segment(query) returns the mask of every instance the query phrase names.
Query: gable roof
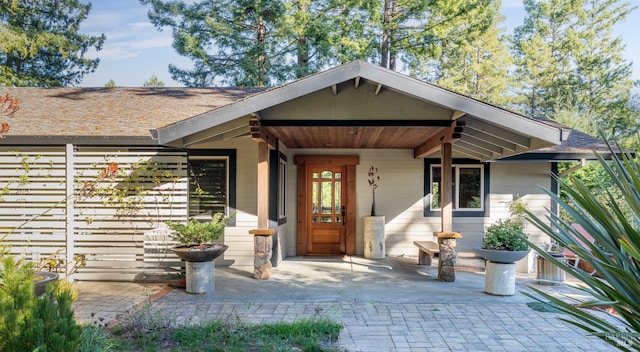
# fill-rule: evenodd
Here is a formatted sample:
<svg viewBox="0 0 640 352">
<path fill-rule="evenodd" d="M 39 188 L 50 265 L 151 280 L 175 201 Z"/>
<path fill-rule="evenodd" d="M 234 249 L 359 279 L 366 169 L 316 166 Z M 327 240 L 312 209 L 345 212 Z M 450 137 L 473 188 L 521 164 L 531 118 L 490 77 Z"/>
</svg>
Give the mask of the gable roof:
<svg viewBox="0 0 640 352">
<path fill-rule="evenodd" d="M 340 99 L 338 90 L 343 88 L 355 93 L 361 81 L 369 82 L 374 88 L 368 96 L 378 95 L 382 87 L 399 97 L 411 99 L 417 110 L 427 107 L 439 110 L 437 114 L 429 112 L 422 116 L 407 117 L 410 121 L 435 121 L 439 123 L 448 122 L 449 126 L 459 119 L 464 122 L 465 127 L 475 131 L 473 136 L 464 134 L 456 150 L 481 160 L 487 160 L 560 144 L 561 132 L 559 128 L 541 123 L 534 119 L 502 109 L 430 84 L 422 82 L 396 72 L 361 61 L 355 61 L 254 95 L 194 117 L 157 129 L 156 133 L 159 144 L 172 144 L 178 146 L 187 146 L 223 133 L 224 129 L 215 128 L 249 116 L 258 117 L 280 105 L 290 104 L 304 100 L 303 106 L 322 98 L 322 103 L 315 105 L 319 110 L 329 105 L 344 107 L 348 102 L 335 103 L 335 99 Z M 376 116 L 376 110 L 365 110 L 375 97 L 364 101 L 362 117 L 356 119 L 359 124 L 367 123 L 375 126 L 381 118 Z M 298 112 L 302 119 L 296 122 L 296 127 L 303 128 L 304 121 L 317 121 L 319 117 L 310 110 Z M 343 126 L 337 121 L 350 118 L 336 115 L 327 117 L 324 123 L 332 127 Z M 443 129 L 434 128 L 424 134 L 424 140 L 433 137 Z M 319 147 L 311 139 L 297 147 Z M 333 98 L 327 94 L 317 98 L 318 92 L 333 92 Z M 287 127 L 289 122 L 279 120 L 276 124 Z M 404 120 L 405 116 L 393 116 L 392 120 Z M 307 135 L 318 134 L 318 130 L 308 130 Z M 333 134 L 325 128 L 323 134 L 329 137 Z M 324 115 L 332 114 L 335 110 L 323 110 Z M 265 122 L 278 117 L 259 118 Z M 393 123 L 385 120 L 386 127 Z M 485 139 L 493 141 L 487 145 Z M 281 140 L 285 133 L 281 131 Z"/>
<path fill-rule="evenodd" d="M 188 137 L 196 133 L 205 135 L 209 132 L 207 126 L 218 126 L 226 121 L 235 121 L 246 124 L 251 113 L 262 116 L 264 125 L 278 123 L 271 119 L 296 104 L 309 110 L 307 97 L 325 94 L 333 101 L 352 103 L 349 99 L 359 98 L 354 92 L 370 91 L 361 94 L 368 100 L 354 108 L 358 112 L 357 121 L 351 115 L 344 128 L 348 130 L 361 123 L 368 124 L 370 129 L 396 122 L 377 115 L 386 96 L 402 100 L 393 107 L 407 119 L 427 119 L 414 125 L 413 130 L 427 131 L 418 124 L 433 125 L 429 115 L 446 112 L 449 123 L 456 118 L 466 119 L 465 134 L 490 138 L 497 132 L 519 133 L 533 126 L 541 133 L 552 132 L 552 140 L 562 139 L 562 143 L 557 146 L 545 139 L 546 146 L 534 146 L 533 151 L 500 159 L 505 160 L 574 160 L 593 155 L 591 150 L 608 151 L 603 141 L 548 120 L 542 121 L 508 111 L 361 61 L 356 61 L 282 86 L 269 89 L 261 88 L 60 88 L 0 88 L 2 94 L 8 93 L 21 100 L 21 109 L 15 116 L 5 119 L 12 125 L 9 134 L 0 140 L 0 145 L 57 145 L 67 143 L 94 145 L 157 145 L 173 138 L 178 142 L 185 138 L 167 136 L 178 133 Z M 420 102 L 416 111 L 426 116 L 410 116 L 403 104 L 411 101 Z M 308 119 L 298 122 L 313 124 L 319 121 L 312 121 L 326 112 L 322 110 L 313 115 L 318 106 L 314 106 L 312 111 L 307 111 Z M 150 130 L 157 130 L 159 140 L 153 139 Z M 291 127 L 274 126 L 268 128 L 284 130 Z M 401 143 L 409 139 L 397 138 Z M 557 136 L 562 129 L 562 137 Z"/>
</svg>

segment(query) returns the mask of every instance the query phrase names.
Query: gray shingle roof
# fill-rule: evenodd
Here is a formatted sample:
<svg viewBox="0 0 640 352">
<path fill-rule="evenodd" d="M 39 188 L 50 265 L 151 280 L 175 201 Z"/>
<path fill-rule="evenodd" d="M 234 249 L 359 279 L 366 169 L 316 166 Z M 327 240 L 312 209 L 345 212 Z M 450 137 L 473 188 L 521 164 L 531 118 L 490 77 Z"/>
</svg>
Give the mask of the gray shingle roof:
<svg viewBox="0 0 640 352">
<path fill-rule="evenodd" d="M 91 136 L 110 137 L 115 136 L 138 137 L 150 137 L 149 130 L 165 126 L 184 119 L 201 114 L 216 108 L 230 103 L 262 90 L 250 88 L 0 88 L 0 94 L 8 94 L 21 100 L 20 109 L 13 117 L 4 119 L 10 123 L 9 137 L 28 136 L 48 137 L 53 136 Z"/>
</svg>

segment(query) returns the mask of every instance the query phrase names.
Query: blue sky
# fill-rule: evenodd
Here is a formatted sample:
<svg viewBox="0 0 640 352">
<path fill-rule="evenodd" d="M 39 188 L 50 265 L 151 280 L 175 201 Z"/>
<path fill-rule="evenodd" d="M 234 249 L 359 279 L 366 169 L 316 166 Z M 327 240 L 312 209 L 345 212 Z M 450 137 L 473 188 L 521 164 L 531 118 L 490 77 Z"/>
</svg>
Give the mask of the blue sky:
<svg viewBox="0 0 640 352">
<path fill-rule="evenodd" d="M 165 28 L 161 33 L 148 21 L 147 14 L 148 8 L 142 5 L 136 0 L 93 0 L 90 14 L 81 27 L 81 33 L 94 34 L 104 33 L 107 37 L 102 51 L 89 53 L 89 57 L 99 57 L 101 61 L 96 72 L 85 76 L 81 86 L 90 87 L 101 87 L 112 78 L 117 86 L 133 87 L 141 85 L 154 74 L 168 86 L 180 86 L 180 84 L 172 80 L 168 72 L 168 65 L 171 63 L 184 68 L 191 67 L 191 61 L 176 54 L 171 45 L 172 41 L 170 28 Z M 634 78 L 640 79 L 640 40 L 638 28 L 640 21 L 640 10 L 636 10 L 624 22 L 616 25 L 615 33 L 623 38 L 626 45 L 625 58 L 634 63 Z M 524 8 L 521 0 L 503 0 L 502 11 L 506 18 L 502 25 L 510 31 L 522 22 L 524 15 Z M 632 4 L 640 5 L 638 0 L 630 0 Z"/>
</svg>

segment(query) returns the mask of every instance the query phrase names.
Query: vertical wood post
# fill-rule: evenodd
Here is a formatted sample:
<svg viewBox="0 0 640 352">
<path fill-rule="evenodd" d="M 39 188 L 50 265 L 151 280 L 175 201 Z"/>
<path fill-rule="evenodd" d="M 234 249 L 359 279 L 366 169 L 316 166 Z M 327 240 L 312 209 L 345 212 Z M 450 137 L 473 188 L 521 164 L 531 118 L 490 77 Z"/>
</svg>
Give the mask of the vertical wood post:
<svg viewBox="0 0 640 352">
<path fill-rule="evenodd" d="M 65 157 L 65 181 L 66 187 L 65 194 L 66 200 L 65 204 L 66 208 L 66 273 L 69 273 L 72 269 L 74 265 L 75 248 L 74 247 L 74 239 L 75 223 L 74 218 L 75 212 L 74 201 L 74 144 L 66 144 Z M 68 277 L 69 281 L 73 281 L 73 277 Z"/>
<path fill-rule="evenodd" d="M 453 208 L 452 199 L 452 147 L 450 143 L 441 142 L 441 175 L 442 179 L 441 202 L 442 202 L 441 209 L 442 209 L 441 216 L 441 232 L 452 232 L 452 206 Z"/>
<path fill-rule="evenodd" d="M 257 207 L 258 229 L 269 229 L 269 165 L 268 161 L 269 157 L 269 151 L 268 142 L 258 142 L 258 153 L 257 198 Z"/>
</svg>

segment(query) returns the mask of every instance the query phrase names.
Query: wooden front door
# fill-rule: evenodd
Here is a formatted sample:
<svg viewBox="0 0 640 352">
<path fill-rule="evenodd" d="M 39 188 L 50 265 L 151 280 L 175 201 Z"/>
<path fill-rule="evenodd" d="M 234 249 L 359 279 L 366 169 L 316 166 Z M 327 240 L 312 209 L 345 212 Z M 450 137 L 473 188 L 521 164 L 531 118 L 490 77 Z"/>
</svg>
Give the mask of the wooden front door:
<svg viewBox="0 0 640 352">
<path fill-rule="evenodd" d="M 355 206 L 354 202 L 355 186 L 355 164 L 359 158 L 355 157 L 339 157 L 297 156 L 295 160 L 298 167 L 298 247 L 298 255 L 317 254 L 353 254 L 355 250 Z"/>
<path fill-rule="evenodd" d="M 344 184 L 345 166 L 311 166 L 307 174 L 308 179 L 307 198 L 307 234 L 308 238 L 307 247 L 308 254 L 342 254 L 346 252 L 345 226 L 346 222 L 346 206 L 344 200 Z"/>
</svg>

